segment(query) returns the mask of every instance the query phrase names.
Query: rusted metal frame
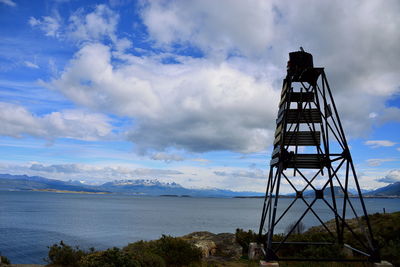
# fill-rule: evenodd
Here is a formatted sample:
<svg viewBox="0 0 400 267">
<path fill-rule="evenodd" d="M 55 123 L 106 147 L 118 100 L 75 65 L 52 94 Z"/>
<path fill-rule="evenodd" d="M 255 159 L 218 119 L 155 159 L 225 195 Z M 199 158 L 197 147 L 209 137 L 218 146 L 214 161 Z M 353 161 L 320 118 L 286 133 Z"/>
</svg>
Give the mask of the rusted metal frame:
<svg viewBox="0 0 400 267">
<path fill-rule="evenodd" d="M 332 113 L 331 115 L 332 119 L 331 119 L 340 137 L 340 139 L 345 145 L 346 141 L 346 140 L 344 132 L 340 121 L 335 102 L 334 102 L 333 98 L 327 79 L 324 71 L 323 70 L 321 77 L 321 81 L 323 88 L 324 104 L 327 108 L 328 104 L 327 100 L 328 98 L 326 92 L 328 92 L 330 100 L 330 102 L 334 108 L 335 116 L 335 118 Z M 338 125 L 337 125 L 335 120 L 334 118 L 338 119 Z"/>
<path fill-rule="evenodd" d="M 331 160 L 329 161 L 334 162 L 338 160 L 343 159 L 343 156 L 340 154 L 330 154 L 330 156 L 338 155 L 338 157 L 336 158 L 331 159 Z"/>
<path fill-rule="evenodd" d="M 312 184 L 311 182 L 315 179 L 321 170 L 318 171 L 310 181 L 303 175 L 301 171 L 296 168 L 297 170 L 297 171 L 308 184 L 303 190 L 302 192 L 304 192 L 304 191 L 307 187 L 309 185 L 314 189 L 312 190 L 316 190 L 316 189 Z"/>
<path fill-rule="evenodd" d="M 340 240 L 339 232 L 340 232 L 339 220 L 337 214 L 337 208 L 335 194 L 333 184 L 333 177 L 331 172 L 331 168 L 328 167 L 328 183 L 330 184 L 330 188 L 332 199 L 333 207 L 335 210 L 335 216 L 336 232 L 338 239 L 338 241 L 341 245 L 343 242 L 343 240 Z M 339 164 L 339 166 L 337 170 L 340 169 L 341 164 Z M 344 161 L 340 162 L 342 163 Z"/>
<path fill-rule="evenodd" d="M 335 238 L 334 234 L 333 234 L 322 220 L 316 213 L 312 208 L 311 206 L 310 209 L 311 211 L 321 224 L 333 238 Z M 301 198 L 306 205 L 309 206 L 308 202 L 303 198 Z"/>
<path fill-rule="evenodd" d="M 331 178 L 332 176 L 332 179 L 335 175 L 337 178 L 336 173 L 338 172 L 345 160 L 346 159 L 342 159 L 342 160 L 332 174 Z M 326 186 L 329 184 L 329 180 L 328 180 L 323 187 L 322 190 L 325 190 Z M 328 168 L 328 170 L 331 169 L 333 170 L 333 167 L 329 167 L 331 168 Z"/>
<path fill-rule="evenodd" d="M 318 143 L 317 140 L 315 132 L 316 132 L 315 126 L 313 122 L 311 128 L 309 121 L 308 123 L 306 119 L 305 122 L 306 120 L 306 125 L 307 125 L 309 129 L 312 134 L 314 140 L 316 144 Z M 320 145 L 316 145 L 318 153 L 318 155 L 321 154 L 325 154 L 322 152 L 322 148 L 321 150 Z M 304 109 L 306 109 L 308 104 L 309 109 L 311 109 L 311 102 L 305 104 Z M 304 86 L 303 82 L 302 85 Z M 311 88 L 311 85 L 310 86 Z M 304 117 L 304 114 L 303 115 Z"/>
<path fill-rule="evenodd" d="M 347 244 L 344 244 L 344 247 L 348 248 L 364 256 L 368 257 L 372 256 L 371 255 L 355 248 L 354 248 Z"/>
<path fill-rule="evenodd" d="M 332 93 L 324 71 L 322 71 L 322 79 L 326 86 L 327 91 L 329 95 L 332 106 L 333 106 L 336 118 L 339 118 L 339 116 L 336 105 L 334 101 Z M 346 140 L 345 135 L 340 119 L 337 120 L 340 135 L 342 136 L 342 139 L 345 149 L 348 149 L 348 145 Z M 332 116 L 332 121 L 336 122 L 334 121 Z"/>
<path fill-rule="evenodd" d="M 351 208 L 354 215 L 357 220 L 359 221 L 360 219 L 354 207 L 351 202 L 350 198 L 348 198 L 348 202 L 350 207 Z M 335 177 L 338 183 L 342 190 L 343 192 L 344 190 L 344 188 L 337 175 L 335 175 Z M 345 194 L 348 194 L 346 191 Z"/>
<path fill-rule="evenodd" d="M 262 234 L 262 230 L 265 230 L 264 226 L 267 215 L 269 215 L 268 226 L 269 229 L 270 227 L 270 222 L 271 218 L 270 217 L 270 213 L 272 198 L 272 194 L 275 184 L 273 181 L 275 181 L 277 176 L 277 171 L 274 176 L 274 167 L 271 166 L 270 171 L 269 179 L 268 180 L 266 196 L 265 197 L 264 202 L 264 206 L 266 205 L 265 210 L 263 207 L 263 212 L 260 225 L 260 230 L 259 234 L 261 238 Z M 266 203 L 267 201 L 267 204 L 265 204 Z"/>
<path fill-rule="evenodd" d="M 321 129 L 321 133 L 323 137 L 324 144 L 325 150 L 325 155 L 329 155 L 329 136 L 327 131 L 326 131 L 325 130 L 323 122 L 321 121 L 320 125 Z M 319 98 L 316 87 L 319 85 L 315 84 L 317 85 L 313 87 L 315 96 L 315 104 L 319 110 L 324 119 L 325 124 L 325 128 L 327 124 L 327 118 L 326 114 L 322 114 L 321 107 L 319 100 Z M 325 106 L 324 108 L 324 112 L 326 112 L 325 110 Z M 326 133 L 325 135 L 325 131 Z"/>
<path fill-rule="evenodd" d="M 273 168 L 271 165 L 270 170 L 269 176 L 268 178 L 266 191 L 263 206 L 263 210 L 261 218 L 261 221 L 259 229 L 259 235 L 261 239 L 262 233 L 262 229 L 263 231 L 266 216 L 266 212 L 267 213 L 269 209 L 267 205 L 267 199 L 269 199 L 268 195 L 269 191 L 270 185 L 272 182 L 273 172 Z"/>
<path fill-rule="evenodd" d="M 307 125 L 309 129 L 312 133 L 312 135 L 316 144 L 318 143 L 317 140 L 316 136 L 315 132 L 316 133 L 315 125 L 314 123 L 310 124 L 313 126 L 311 127 L 309 122 L 306 122 Z M 321 148 L 320 149 L 320 145 L 316 145 L 318 153 L 318 155 L 323 154 L 324 154 Z M 311 109 L 311 103 L 307 103 L 306 105 L 308 104 L 310 107 Z"/>
<path fill-rule="evenodd" d="M 344 144 L 342 144 L 340 137 L 338 137 L 336 133 L 335 132 L 335 131 L 330 124 L 328 120 L 327 123 L 328 128 L 332 131 L 331 132 L 335 137 L 335 138 L 340 146 L 341 146 L 341 147 L 344 151 L 345 147 Z M 325 117 L 323 116 L 322 116 L 323 118 Z M 327 134 L 328 136 L 328 131 Z"/>
<path fill-rule="evenodd" d="M 334 209 L 337 211 L 337 208 L 335 194 L 333 186 L 333 178 L 339 170 L 343 164 L 345 160 L 344 158 L 339 164 L 337 168 L 336 169 L 332 174 L 331 169 L 333 170 L 333 168 L 331 166 L 327 168 L 328 170 L 328 180 L 322 188 L 322 190 L 323 192 L 329 183 L 330 185 L 330 189 L 332 197 L 332 201 Z M 338 213 L 336 212 L 335 213 L 335 222 L 337 231 L 336 232 L 338 236 L 339 242 L 341 241 L 339 238 L 340 225 L 336 214 Z"/>
<path fill-rule="evenodd" d="M 275 223 L 274 226 L 275 227 L 283 217 L 289 210 L 298 199 L 297 196 L 295 198 L 285 210 L 279 217 L 278 220 L 277 219 Z"/>
<path fill-rule="evenodd" d="M 346 206 L 348 198 L 347 190 L 348 190 L 349 172 L 349 163 L 347 160 L 346 165 L 345 183 L 344 193 L 345 192 L 344 198 L 343 200 L 342 217 L 344 221 L 346 218 Z M 340 230 L 340 236 L 343 240 L 344 234 L 344 228 L 342 224 L 342 228 Z"/>
<path fill-rule="evenodd" d="M 289 241 L 284 244 L 293 245 L 335 245 L 335 243 L 329 242 L 312 242 L 296 241 Z M 274 244 L 278 244 L 281 242 L 271 242 Z"/>
<path fill-rule="evenodd" d="M 334 130 L 327 119 L 325 115 L 322 115 L 325 120 L 326 118 L 328 128 L 329 128 L 342 148 L 342 149 L 346 149 L 345 148 L 344 144 L 342 144 L 343 137 L 342 137 L 334 119 L 333 120 L 333 116 L 330 117 L 332 117 L 332 121 L 336 130 Z M 321 90 L 317 84 L 317 87 L 318 91 L 323 95 L 324 103 L 324 109 L 327 105 L 328 107 L 328 104 L 326 100 L 325 87 L 325 85 L 322 81 L 323 91 L 322 93 Z M 336 131 L 339 135 L 338 137 L 336 133 Z M 328 131 L 327 134 L 328 136 Z"/>
<path fill-rule="evenodd" d="M 320 172 L 321 174 L 321 169 L 319 169 L 317 173 L 314 175 L 310 181 L 310 184 L 307 184 L 303 189 L 301 192 L 304 192 L 309 185 L 314 181 L 319 174 Z M 315 190 L 316 190 L 314 187 L 312 188 Z"/>
<path fill-rule="evenodd" d="M 358 193 L 364 214 L 364 217 L 366 221 L 369 232 L 369 237 L 367 234 L 367 239 L 371 250 L 374 251 L 376 250 L 374 242 L 374 239 L 372 230 L 371 225 L 369 219 L 364 201 L 362 195 L 358 180 L 353 163 L 352 159 L 351 158 L 350 151 L 349 154 L 349 161 L 350 165 L 356 185 Z M 380 258 L 380 255 L 377 255 L 378 258 Z"/>
<path fill-rule="evenodd" d="M 268 251 L 272 250 L 272 240 L 274 229 L 275 222 L 276 216 L 277 207 L 279 196 L 279 192 L 281 175 L 283 167 L 283 163 L 281 161 L 279 164 L 278 171 L 277 182 L 277 186 L 275 195 L 274 204 L 272 211 L 272 221 L 270 225 L 272 225 L 268 232 L 267 243 L 267 247 L 266 247 Z"/>
<path fill-rule="evenodd" d="M 284 173 L 283 171 L 282 174 L 284 177 L 296 192 L 297 192 L 297 189 L 292 183 Z"/>
<path fill-rule="evenodd" d="M 345 196 L 347 196 L 347 201 L 360 227 L 367 239 L 368 245 L 371 247 L 367 248 L 366 246 L 366 248 L 371 250 L 372 251 L 376 250 L 375 249 L 369 237 L 365 232 L 365 228 L 361 221 L 361 219 L 358 215 L 348 195 L 347 190 L 346 192 L 339 178 L 335 175 L 335 177 L 339 184 L 341 188 L 344 192 Z M 359 195 L 360 202 L 362 200 L 362 196 Z M 342 230 L 344 233 L 344 226 L 342 223 Z M 364 215 L 367 220 L 368 218 L 368 217 L 365 213 Z M 368 228 L 371 229 L 370 227 L 371 226 L 367 224 Z M 374 240 L 372 235 L 371 238 L 373 240 Z M 347 160 L 348 164 L 350 164 L 349 160 L 348 162 Z M 345 219 L 343 219 L 343 222 L 345 222 Z M 357 181 L 357 178 L 354 179 Z M 365 246 L 363 242 L 362 244 Z M 378 254 L 378 258 L 379 260 L 379 256 Z"/>
<path fill-rule="evenodd" d="M 302 99 L 303 95 L 301 93 L 300 96 L 301 96 L 300 100 L 301 101 L 297 103 L 297 108 L 300 112 L 297 115 L 297 120 L 298 128 L 297 132 L 299 132 L 300 124 L 300 115 L 302 111 L 303 107 Z M 298 150 L 298 145 L 297 147 L 298 139 L 299 138 L 296 138 L 295 147 L 295 152 L 293 153 L 297 154 Z M 296 169 L 294 168 L 293 172 L 293 176 L 296 176 Z M 303 87 L 300 88 L 300 93 L 303 91 Z M 299 110 L 299 104 L 299 103 L 301 105 Z"/>
<path fill-rule="evenodd" d="M 293 227 L 280 243 L 279 243 L 277 248 L 275 250 L 274 248 L 274 253 L 278 253 L 277 252 L 280 248 L 283 243 L 285 243 L 285 242 L 291 234 L 296 226 L 297 226 L 308 212 L 310 208 L 316 201 L 316 199 L 314 199 L 311 203 L 310 205 L 305 211 L 299 219 L 295 224 Z"/>
<path fill-rule="evenodd" d="M 359 234 L 358 236 L 347 223 L 346 221 L 341 218 L 339 214 L 337 214 L 337 211 L 333 209 L 333 208 L 324 198 L 323 200 L 327 205 L 338 217 L 342 222 L 344 226 L 346 226 L 348 229 L 353 235 L 358 242 L 364 247 L 368 250 L 371 249 L 359 238 Z"/>
<path fill-rule="evenodd" d="M 268 228 L 268 233 L 269 233 L 271 229 L 272 211 L 272 207 L 273 191 L 274 191 L 277 179 L 280 172 L 280 168 L 278 167 L 275 174 L 274 181 L 272 184 L 270 191 L 269 201 L 270 201 L 268 205 L 269 205 Z M 276 199 L 276 194 L 275 197 Z"/>
<path fill-rule="evenodd" d="M 329 143 L 329 135 L 328 130 L 325 135 L 325 133 L 324 126 L 323 128 L 323 123 L 321 121 L 321 131 L 323 135 L 324 136 L 325 136 L 324 142 L 325 150 L 325 160 L 330 160 L 330 155 L 329 157 L 330 152 Z M 333 179 L 330 168 L 331 163 L 330 161 L 327 170 L 328 168 L 328 181 L 330 184 L 332 198 L 332 202 L 335 210 L 337 210 L 336 200 L 335 195 L 333 184 Z M 325 128 L 327 124 L 328 126 L 328 117 L 326 113 L 327 111 L 327 106 L 326 99 L 325 95 L 323 95 L 324 103 L 324 118 Z M 335 216 L 335 221 L 339 243 L 343 243 L 343 240 L 341 240 L 340 235 L 340 226 L 339 221 L 336 215 Z M 320 111 L 322 114 L 321 106 L 319 102 L 319 97 L 316 91 L 315 93 L 315 98 L 317 107 Z M 318 81 L 314 87 L 319 88 L 318 85 Z M 337 170 L 340 169 L 341 164 L 342 166 L 343 161 L 342 161 Z M 322 84 L 324 84 L 323 79 L 322 80 Z M 321 189 L 325 191 L 325 188 Z"/>
<path fill-rule="evenodd" d="M 318 81 L 317 79 L 315 86 L 313 86 L 314 93 L 315 97 L 314 96 L 316 108 L 319 109 L 319 110 L 324 120 L 320 122 L 321 133 L 323 137 L 324 147 L 325 151 L 324 156 L 325 154 L 325 159 L 323 160 L 330 160 L 329 137 L 329 135 L 327 127 L 328 123 L 327 124 L 326 108 L 324 104 L 324 114 L 322 114 L 321 107 L 321 105 L 319 101 L 319 97 L 317 88 L 319 88 L 318 85 Z"/>
<path fill-rule="evenodd" d="M 364 259 L 353 259 L 335 258 L 306 258 L 308 259 L 300 258 L 279 258 L 279 261 L 306 261 L 315 262 L 333 262 L 331 261 L 338 262 L 365 262 L 368 260 Z"/>
<path fill-rule="evenodd" d="M 286 122 L 288 113 L 290 108 L 291 98 L 291 94 L 289 94 L 293 91 L 292 88 L 292 83 L 291 79 L 287 77 L 286 79 L 288 80 L 288 88 L 286 93 L 288 94 L 286 101 L 287 102 L 283 104 L 286 105 L 286 108 L 284 112 L 285 113 L 281 123 L 283 123 L 284 126 L 283 129 L 280 142 L 282 149 L 288 150 L 289 145 L 288 144 L 285 148 L 284 142 L 286 133 L 287 132 L 285 128 L 286 128 L 287 124 Z M 296 126 L 294 131 L 296 131 Z M 290 128 L 291 130 L 291 127 Z"/>
</svg>

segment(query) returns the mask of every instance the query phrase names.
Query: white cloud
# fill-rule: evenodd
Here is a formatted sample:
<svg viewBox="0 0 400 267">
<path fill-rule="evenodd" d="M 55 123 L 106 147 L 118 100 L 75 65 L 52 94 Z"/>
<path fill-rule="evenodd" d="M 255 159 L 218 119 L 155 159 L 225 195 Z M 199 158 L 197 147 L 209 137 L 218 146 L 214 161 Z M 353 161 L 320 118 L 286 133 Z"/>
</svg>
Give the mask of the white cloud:
<svg viewBox="0 0 400 267">
<path fill-rule="evenodd" d="M 260 179 L 264 179 L 264 181 L 267 177 L 266 173 L 259 169 L 248 171 L 250 170 L 236 170 L 228 172 L 224 171 L 214 171 L 214 174 L 220 176 L 226 176 L 232 178 L 245 178 Z"/>
<path fill-rule="evenodd" d="M 400 170 L 392 170 L 382 178 L 378 179 L 377 180 L 377 181 L 385 183 L 391 183 L 400 182 Z"/>
<path fill-rule="evenodd" d="M 170 46 L 176 43 L 185 44 L 200 48 L 209 57 L 223 59 L 235 54 L 259 58 L 254 63 L 258 64 L 260 59 L 271 63 L 283 69 L 289 51 L 296 49 L 301 45 L 314 54 L 316 66 L 325 66 L 347 132 L 352 136 L 366 136 L 374 122 L 367 119 L 370 113 L 385 113 L 385 100 L 391 95 L 399 91 L 400 78 L 396 70 L 400 69 L 400 51 L 396 48 L 400 40 L 400 35 L 396 25 L 400 25 L 400 5 L 399 1 L 374 2 L 354 1 L 350 3 L 337 1 L 324 2 L 320 1 L 217 1 L 192 1 L 149 1 L 144 5 L 143 18 L 152 39 L 164 46 Z"/>
<path fill-rule="evenodd" d="M 368 159 L 367 162 L 368 166 L 375 167 L 379 166 L 384 163 L 387 162 L 391 162 L 396 161 L 396 159 L 390 158 L 384 158 L 380 159 Z"/>
<path fill-rule="evenodd" d="M 38 163 L 34 163 L 28 169 L 41 172 L 55 173 L 72 174 L 77 174 L 84 175 L 85 177 L 94 175 L 97 177 L 101 177 L 102 173 L 110 178 L 113 177 L 113 179 L 131 179 L 137 177 L 143 178 L 144 177 L 151 177 L 155 178 L 158 176 L 164 176 L 177 175 L 182 174 L 180 171 L 165 169 L 136 168 L 136 169 L 118 166 L 97 166 L 82 164 L 58 164 L 46 165 Z"/>
<path fill-rule="evenodd" d="M 396 145 L 397 143 L 387 140 L 369 140 L 365 142 L 365 144 L 372 147 L 372 148 L 385 147 L 390 147 Z"/>
<path fill-rule="evenodd" d="M 185 159 L 181 156 L 176 154 L 169 154 L 161 152 L 157 153 L 156 153 L 151 156 L 151 159 L 156 160 L 158 160 L 163 161 L 167 163 L 171 163 L 173 161 L 182 161 Z"/>
<path fill-rule="evenodd" d="M 203 0 L 201 1 L 148 1 L 144 6 L 142 17 L 147 27 L 151 37 L 161 46 L 168 45 L 172 45 L 176 43 L 192 43 L 207 53 L 212 53 L 215 57 L 218 54 L 226 54 L 237 50 L 248 55 L 255 55 L 264 53 L 270 43 L 279 32 L 275 30 L 274 20 L 276 15 L 274 11 L 274 7 L 272 3 L 267 1 L 249 1 L 245 3 L 242 1 L 221 1 Z"/>
<path fill-rule="evenodd" d="M 55 37 L 63 41 L 68 40 L 80 45 L 90 42 L 109 42 L 116 47 L 118 51 L 123 51 L 132 45 L 131 41 L 125 38 L 117 38 L 116 33 L 116 29 L 119 19 L 119 15 L 104 4 L 100 4 L 95 6 L 91 12 L 87 12 L 84 8 L 77 9 L 73 14 L 69 16 L 67 24 L 63 23 L 61 17 L 55 8 L 52 15 L 53 16 L 44 16 L 41 20 L 31 16 L 28 22 L 32 27 L 36 27 L 42 30 L 45 34 L 47 36 Z"/>
<path fill-rule="evenodd" d="M 43 138 L 50 140 L 57 138 L 70 138 L 89 141 L 107 138 L 111 135 L 112 126 L 108 123 L 109 119 L 103 115 L 99 114 L 91 113 L 79 110 L 66 110 L 58 112 L 53 112 L 39 117 L 31 113 L 23 107 L 13 104 L 0 102 L 0 121 L 2 125 L 0 129 L 0 135 L 15 137 L 20 137 L 27 135 Z"/>
<path fill-rule="evenodd" d="M 70 23 L 67 30 L 69 37 L 75 40 L 80 42 L 84 41 L 103 40 L 104 38 L 108 38 L 115 42 L 116 39 L 115 32 L 119 17 L 117 14 L 104 5 L 97 5 L 92 13 L 85 14 L 83 9 L 78 9 L 74 14 L 70 16 L 69 21 Z"/>
<path fill-rule="evenodd" d="M 37 19 L 34 17 L 30 17 L 29 22 L 28 20 L 29 24 L 33 27 L 37 27 L 44 32 L 46 36 L 57 37 L 61 36 L 60 35 L 60 19 L 56 17 L 45 16 L 41 18 L 43 19 Z"/>
<path fill-rule="evenodd" d="M 275 126 L 274 120 L 279 99 L 280 82 L 283 76 L 288 52 L 302 45 L 315 55 L 315 66 L 325 66 L 346 132 L 351 136 L 365 136 L 371 128 L 389 110 L 385 106 L 385 100 L 397 91 L 400 80 L 396 70 L 400 68 L 398 44 L 400 40 L 400 34 L 398 30 L 400 5 L 396 0 L 379 3 L 347 4 L 340 2 L 298 1 L 294 3 L 287 1 L 194 1 L 149 1 L 142 5 L 142 17 L 151 39 L 169 53 L 138 57 L 123 51 L 131 44 L 119 40 L 115 33 L 119 17 L 104 5 L 97 6 L 93 12 L 86 14 L 81 10 L 70 17 L 69 33 L 84 42 L 64 71 L 48 85 L 59 90 L 76 103 L 99 112 L 108 112 L 130 118 L 135 122 L 134 128 L 127 132 L 126 137 L 134 142 L 138 151 L 143 152 L 150 150 L 163 151 L 169 148 L 175 148 L 198 152 L 217 150 L 229 150 L 243 152 L 253 152 L 265 149 L 272 141 L 272 132 Z M 178 55 L 173 46 L 177 44 L 189 48 L 198 48 L 205 54 L 205 58 L 191 58 Z M 169 65 L 160 63 L 166 57 L 171 57 L 180 63 Z"/>
<path fill-rule="evenodd" d="M 14 1 L 10 0 L 0 0 L 0 3 L 2 3 L 9 6 L 15 7 L 16 5 L 16 3 Z"/>
<path fill-rule="evenodd" d="M 29 67 L 30 68 L 38 69 L 40 67 L 38 65 L 29 61 L 24 61 L 25 66 Z"/>
<path fill-rule="evenodd" d="M 127 54 L 113 54 L 109 47 L 99 44 L 89 44 L 84 46 L 57 80 L 53 80 L 49 86 L 62 92 L 76 103 L 100 111 L 106 111 L 136 119 L 137 124 L 126 136 L 134 142 L 138 150 L 144 152 L 149 149 L 162 150 L 172 147 L 200 152 L 214 150 L 231 150 L 245 152 L 251 152 L 263 150 L 270 140 L 274 126 L 274 121 L 279 94 L 263 76 L 257 77 L 243 69 L 247 61 L 235 61 L 216 64 L 200 59 L 182 59 L 182 64 L 168 65 L 162 64 L 152 58 L 140 58 Z M 114 56 L 126 59 L 125 63 L 116 66 L 111 63 Z"/>
</svg>

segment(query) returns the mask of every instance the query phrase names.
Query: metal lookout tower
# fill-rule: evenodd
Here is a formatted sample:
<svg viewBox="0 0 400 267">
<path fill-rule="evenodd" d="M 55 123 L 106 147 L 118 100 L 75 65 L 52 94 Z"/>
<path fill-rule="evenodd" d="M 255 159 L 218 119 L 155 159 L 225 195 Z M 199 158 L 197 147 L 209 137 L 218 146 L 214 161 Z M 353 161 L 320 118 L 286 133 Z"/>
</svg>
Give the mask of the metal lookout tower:
<svg viewBox="0 0 400 267">
<path fill-rule="evenodd" d="M 299 51 L 289 53 L 289 58 L 286 77 L 283 81 L 279 111 L 277 116 L 274 146 L 270 163 L 270 169 L 260 225 L 259 234 L 264 246 L 263 250 L 266 260 L 308 260 L 379 261 L 379 253 L 374 240 L 365 204 L 363 199 L 349 148 L 329 84 L 323 68 L 314 68 L 313 63 L 313 56 L 302 49 Z M 295 248 L 297 244 L 302 249 L 312 246 L 334 246 L 344 251 L 347 256 L 308 258 L 304 259 L 291 255 L 290 248 Z M 306 218 L 312 218 L 328 238 L 317 241 L 302 241 L 293 238 Z M 283 198 L 281 192 L 286 192 L 291 189 L 291 198 Z M 289 223 L 293 223 L 289 227 L 281 228 Z M 345 219 L 354 218 L 351 223 Z M 329 224 L 325 221 L 333 219 Z M 277 233 L 282 234 L 273 236 Z"/>
</svg>

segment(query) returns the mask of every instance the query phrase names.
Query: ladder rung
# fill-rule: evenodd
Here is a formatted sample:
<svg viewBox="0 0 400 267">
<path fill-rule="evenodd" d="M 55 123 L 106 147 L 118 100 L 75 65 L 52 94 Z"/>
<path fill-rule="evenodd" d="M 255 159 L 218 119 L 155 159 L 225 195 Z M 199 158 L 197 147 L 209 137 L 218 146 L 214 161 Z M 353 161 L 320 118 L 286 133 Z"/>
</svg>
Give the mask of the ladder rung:
<svg viewBox="0 0 400 267">
<path fill-rule="evenodd" d="M 286 93 L 289 87 L 289 84 L 286 80 L 285 78 L 283 81 L 281 96 L 282 97 Z"/>
<path fill-rule="evenodd" d="M 276 137 L 278 135 L 282 132 L 282 124 L 280 124 L 276 129 L 274 137 L 275 136 Z"/>
<path fill-rule="evenodd" d="M 286 162 L 285 167 L 288 168 L 299 168 L 316 169 L 320 169 L 324 166 L 323 155 L 319 154 L 296 154 L 298 155 L 293 155 L 293 158 Z"/>
<path fill-rule="evenodd" d="M 279 145 L 277 146 L 276 147 L 273 151 L 271 157 L 274 158 L 279 155 L 280 151 L 280 146 Z"/>
<path fill-rule="evenodd" d="M 280 104 L 279 102 L 279 107 L 281 107 L 284 102 L 285 104 L 286 98 L 286 94 L 282 96 L 281 99 Z"/>
<path fill-rule="evenodd" d="M 320 111 L 317 109 L 300 109 L 302 110 L 296 109 L 289 109 L 287 113 L 286 123 L 321 123 L 322 119 Z"/>
<path fill-rule="evenodd" d="M 276 120 L 277 125 L 278 125 L 282 122 L 284 115 L 284 113 L 283 113 L 279 116 L 278 117 Z"/>
<path fill-rule="evenodd" d="M 289 145 L 308 146 L 315 146 L 320 145 L 320 132 L 318 131 L 299 131 L 297 132 L 286 132 L 285 136 L 284 137 L 284 145 Z"/>
<path fill-rule="evenodd" d="M 281 138 L 281 134 L 279 134 L 275 137 L 274 142 L 274 146 L 275 144 L 276 146 L 277 142 L 278 144 Z"/>
<path fill-rule="evenodd" d="M 314 100 L 314 93 L 312 92 L 294 92 L 290 93 L 290 101 L 293 102 L 313 102 Z"/>
<path fill-rule="evenodd" d="M 279 157 L 277 157 L 272 159 L 271 158 L 270 165 L 272 166 L 278 163 L 279 161 Z"/>
</svg>

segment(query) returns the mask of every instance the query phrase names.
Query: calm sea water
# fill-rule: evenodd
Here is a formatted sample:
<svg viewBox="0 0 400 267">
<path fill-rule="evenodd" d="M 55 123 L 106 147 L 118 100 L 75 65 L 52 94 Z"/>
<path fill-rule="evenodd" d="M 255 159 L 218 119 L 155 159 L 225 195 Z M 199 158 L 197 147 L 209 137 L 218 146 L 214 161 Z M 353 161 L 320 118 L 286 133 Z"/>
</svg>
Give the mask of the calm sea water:
<svg viewBox="0 0 400 267">
<path fill-rule="evenodd" d="M 236 228 L 250 229 L 257 230 L 259 223 L 263 199 L 182 198 L 166 197 L 138 197 L 126 195 L 113 195 L 62 194 L 42 192 L 0 192 L 0 253 L 7 256 L 14 263 L 44 263 L 43 259 L 47 256 L 48 246 L 62 240 L 71 245 L 78 245 L 83 248 L 94 247 L 98 249 L 103 249 L 114 246 L 121 247 L 138 240 L 146 240 L 157 239 L 163 234 L 178 236 L 184 235 L 195 231 L 208 231 L 216 233 L 227 232 L 235 232 Z M 386 207 L 386 212 L 400 211 L 400 199 L 365 199 L 369 213 L 382 212 L 382 208 Z M 294 205 L 277 229 L 278 233 L 284 231 L 286 226 L 299 218 L 306 206 L 300 204 Z M 329 210 L 323 204 L 316 204 L 315 211 L 325 220 L 331 219 Z M 311 217 L 305 217 L 304 222 L 307 227 L 319 224 L 317 220 Z M 282 207 L 287 206 L 291 199 L 281 199 Z"/>
</svg>

